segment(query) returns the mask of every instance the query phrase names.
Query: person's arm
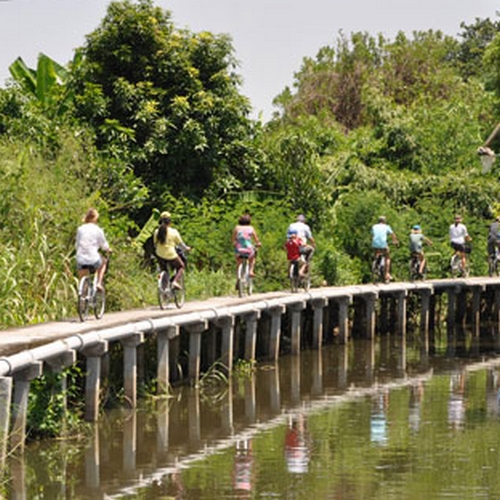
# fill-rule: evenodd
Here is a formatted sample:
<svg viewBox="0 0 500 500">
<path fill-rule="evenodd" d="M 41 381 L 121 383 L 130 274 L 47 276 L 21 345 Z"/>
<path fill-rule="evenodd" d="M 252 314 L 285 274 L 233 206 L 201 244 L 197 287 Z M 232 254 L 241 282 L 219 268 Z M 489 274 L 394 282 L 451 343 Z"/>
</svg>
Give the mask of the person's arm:
<svg viewBox="0 0 500 500">
<path fill-rule="evenodd" d="M 237 229 L 236 227 L 233 229 L 231 241 L 233 246 L 237 245 L 236 244 L 236 237 L 237 233 Z"/>
<path fill-rule="evenodd" d="M 399 245 L 399 242 L 395 233 L 393 231 L 391 234 L 391 238 L 394 245 Z"/>
</svg>

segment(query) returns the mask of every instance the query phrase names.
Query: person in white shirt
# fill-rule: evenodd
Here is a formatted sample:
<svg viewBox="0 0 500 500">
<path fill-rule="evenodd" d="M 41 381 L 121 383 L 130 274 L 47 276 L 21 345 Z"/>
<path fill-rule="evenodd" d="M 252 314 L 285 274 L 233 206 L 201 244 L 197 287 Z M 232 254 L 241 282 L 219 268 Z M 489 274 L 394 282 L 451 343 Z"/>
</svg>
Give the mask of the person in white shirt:
<svg viewBox="0 0 500 500">
<path fill-rule="evenodd" d="M 76 261 L 79 278 L 89 273 L 89 268 L 93 268 L 97 273 L 98 282 L 96 287 L 102 290 L 103 277 L 107 262 L 107 258 L 103 257 L 99 252 L 100 249 L 110 254 L 111 249 L 107 241 L 103 230 L 97 224 L 99 214 L 96 209 L 90 208 L 87 212 L 83 220 L 84 223 L 78 227 L 76 237 Z"/>
<path fill-rule="evenodd" d="M 303 214 L 299 214 L 296 221 L 290 224 L 287 230 L 287 239 L 290 239 L 291 234 L 297 234 L 302 243 L 301 246 L 300 252 L 305 258 L 307 264 L 311 257 L 313 252 L 316 245 L 310 227 L 306 222 L 305 216 Z"/>
<path fill-rule="evenodd" d="M 457 214 L 454 218 L 454 223 L 450 225 L 449 229 L 449 233 L 450 243 L 455 252 L 459 254 L 461 259 L 462 267 L 464 270 L 466 266 L 466 242 L 472 241 L 468 233 L 466 226 L 462 222 L 462 217 Z"/>
</svg>

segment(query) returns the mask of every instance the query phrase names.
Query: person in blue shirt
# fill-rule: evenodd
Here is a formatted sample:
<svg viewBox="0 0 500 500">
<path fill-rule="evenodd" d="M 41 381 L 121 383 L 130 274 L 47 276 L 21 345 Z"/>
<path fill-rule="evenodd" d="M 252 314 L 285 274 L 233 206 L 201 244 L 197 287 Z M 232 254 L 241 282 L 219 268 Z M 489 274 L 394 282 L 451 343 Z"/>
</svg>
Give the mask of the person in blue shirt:
<svg viewBox="0 0 500 500">
<path fill-rule="evenodd" d="M 390 268 L 391 262 L 388 241 L 388 237 L 389 235 L 395 245 L 399 245 L 398 239 L 392 229 L 387 223 L 385 216 L 380 216 L 377 224 L 373 225 L 371 229 L 372 239 L 372 247 L 375 251 L 376 256 L 384 254 L 386 259 L 385 280 L 387 283 L 393 278 L 390 274 Z"/>
</svg>

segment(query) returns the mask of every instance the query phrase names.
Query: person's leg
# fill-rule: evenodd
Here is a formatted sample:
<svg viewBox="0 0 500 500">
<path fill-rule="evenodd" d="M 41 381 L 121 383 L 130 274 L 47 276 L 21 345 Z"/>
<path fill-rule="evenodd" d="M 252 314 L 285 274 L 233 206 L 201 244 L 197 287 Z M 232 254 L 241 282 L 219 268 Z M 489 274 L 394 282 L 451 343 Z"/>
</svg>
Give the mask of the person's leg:
<svg viewBox="0 0 500 500">
<path fill-rule="evenodd" d="M 172 261 L 171 264 L 175 269 L 175 273 L 173 278 L 172 283 L 173 286 L 177 285 L 178 280 L 182 275 L 184 271 L 184 264 L 182 260 L 181 260 L 179 256 L 178 258 Z"/>
<path fill-rule="evenodd" d="M 101 260 L 101 263 L 97 270 L 97 288 L 102 290 L 103 286 L 103 281 L 107 262 L 107 258 L 103 257 Z"/>
<path fill-rule="evenodd" d="M 248 259 L 249 267 L 249 273 L 252 278 L 255 276 L 254 268 L 255 266 L 255 255 L 251 255 Z"/>
<path fill-rule="evenodd" d="M 419 274 L 422 275 L 424 271 L 425 267 L 425 258 L 423 252 L 422 252 L 418 254 L 419 264 Z"/>
</svg>

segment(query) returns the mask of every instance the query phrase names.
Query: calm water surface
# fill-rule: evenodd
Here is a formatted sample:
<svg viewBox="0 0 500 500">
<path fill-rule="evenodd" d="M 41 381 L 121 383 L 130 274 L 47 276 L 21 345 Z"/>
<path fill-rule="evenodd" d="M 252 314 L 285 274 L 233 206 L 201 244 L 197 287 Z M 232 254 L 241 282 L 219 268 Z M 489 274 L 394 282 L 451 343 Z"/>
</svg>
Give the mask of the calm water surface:
<svg viewBox="0 0 500 500">
<path fill-rule="evenodd" d="M 353 341 L 348 347 L 328 345 L 321 352 L 303 351 L 299 357 L 282 357 L 277 365 L 260 365 L 252 376 L 235 377 L 230 386 L 198 389 L 181 388 L 169 400 L 151 403 L 135 411 L 118 411 L 105 416 L 85 443 L 54 441 L 29 444 L 23 458 L 9 459 L 10 485 L 9 499 L 119 498 L 164 499 L 237 499 L 241 498 L 298 499 L 500 499 L 500 363 L 489 341 L 473 339 L 463 332 L 457 337 L 437 339 L 428 353 L 410 334 L 406 342 L 389 335 L 372 341 Z"/>
</svg>

